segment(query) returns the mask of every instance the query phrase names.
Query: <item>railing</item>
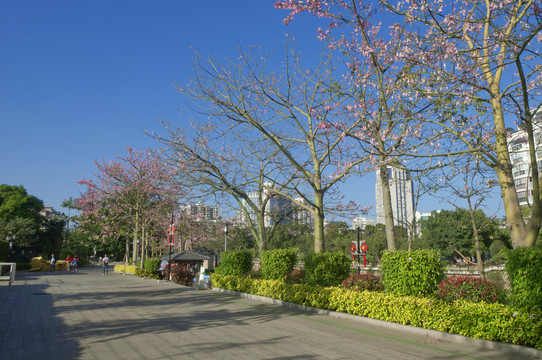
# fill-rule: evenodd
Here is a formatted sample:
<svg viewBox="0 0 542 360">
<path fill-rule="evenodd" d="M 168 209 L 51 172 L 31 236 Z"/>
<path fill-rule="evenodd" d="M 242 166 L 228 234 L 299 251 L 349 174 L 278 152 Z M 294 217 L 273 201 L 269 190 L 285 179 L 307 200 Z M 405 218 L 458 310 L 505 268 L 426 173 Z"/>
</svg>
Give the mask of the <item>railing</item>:
<svg viewBox="0 0 542 360">
<path fill-rule="evenodd" d="M 10 286 L 12 283 L 15 279 L 16 267 L 16 263 L 0 263 L 0 276 L 0 280 L 8 281 Z M 3 272 L 2 270 L 4 266 L 8 266 L 10 267 L 10 271 L 4 275 L 1 275 Z"/>
</svg>

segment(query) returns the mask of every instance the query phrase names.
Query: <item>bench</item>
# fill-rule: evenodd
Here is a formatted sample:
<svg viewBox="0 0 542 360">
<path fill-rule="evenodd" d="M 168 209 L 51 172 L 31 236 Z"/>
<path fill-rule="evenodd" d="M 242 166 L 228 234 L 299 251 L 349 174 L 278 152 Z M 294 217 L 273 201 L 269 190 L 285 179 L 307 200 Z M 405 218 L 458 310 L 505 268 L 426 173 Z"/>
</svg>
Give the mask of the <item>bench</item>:
<svg viewBox="0 0 542 360">
<path fill-rule="evenodd" d="M 8 282 L 10 286 L 15 279 L 16 267 L 16 263 L 0 263 L 0 281 L 8 281 Z M 4 275 L 2 275 L 4 266 L 9 266 L 11 270 Z"/>
</svg>

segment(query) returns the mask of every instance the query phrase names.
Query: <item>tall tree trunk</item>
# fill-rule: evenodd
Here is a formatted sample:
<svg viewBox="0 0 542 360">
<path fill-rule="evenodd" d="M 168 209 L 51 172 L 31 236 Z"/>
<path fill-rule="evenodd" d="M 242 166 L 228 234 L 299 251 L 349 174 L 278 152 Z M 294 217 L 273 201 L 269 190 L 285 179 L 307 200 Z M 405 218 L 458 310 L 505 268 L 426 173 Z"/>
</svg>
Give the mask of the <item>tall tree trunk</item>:
<svg viewBox="0 0 542 360">
<path fill-rule="evenodd" d="M 130 257 L 130 239 L 128 231 L 126 234 L 125 249 L 125 253 L 123 263 L 126 265 L 128 265 Z"/>
<path fill-rule="evenodd" d="M 512 173 L 513 168 L 508 149 L 508 142 L 501 99 L 498 97 L 491 98 L 491 104 L 493 113 L 496 143 L 495 141 L 498 164 L 494 167 L 499 181 L 507 222 L 507 228 L 510 233 L 512 244 L 514 248 L 524 246 L 526 232 L 525 225 L 522 215 L 520 206 Z M 498 82 L 497 80 L 492 83 L 491 90 L 493 94 L 500 94 Z"/>
<path fill-rule="evenodd" d="M 315 191 L 314 193 L 315 209 L 313 210 L 314 222 L 314 253 L 321 253 L 325 252 L 324 229 L 324 222 L 323 199 L 323 193 L 320 191 Z"/>
<path fill-rule="evenodd" d="M 393 212 L 389 180 L 389 173 L 386 165 L 382 165 L 384 166 L 380 166 L 380 176 L 382 197 L 383 207 L 385 218 L 386 235 L 387 239 L 388 250 L 392 251 L 396 250 L 396 241 L 394 225 Z"/>
<path fill-rule="evenodd" d="M 141 249 L 140 247 L 141 257 L 140 268 L 144 269 L 144 264 L 146 256 L 146 247 L 147 249 L 146 243 L 147 239 L 144 225 L 142 225 L 141 238 Z"/>
<path fill-rule="evenodd" d="M 139 228 L 139 213 L 136 209 L 135 222 L 134 236 L 133 243 L 133 253 L 132 264 L 138 265 L 138 246 L 137 244 Z"/>
<path fill-rule="evenodd" d="M 506 226 L 511 235 L 512 244 L 514 248 L 524 246 L 524 242 L 526 231 L 516 190 L 512 174 L 512 167 L 510 163 L 508 168 L 495 168 L 501 189 L 501 193 L 507 222 Z"/>
</svg>

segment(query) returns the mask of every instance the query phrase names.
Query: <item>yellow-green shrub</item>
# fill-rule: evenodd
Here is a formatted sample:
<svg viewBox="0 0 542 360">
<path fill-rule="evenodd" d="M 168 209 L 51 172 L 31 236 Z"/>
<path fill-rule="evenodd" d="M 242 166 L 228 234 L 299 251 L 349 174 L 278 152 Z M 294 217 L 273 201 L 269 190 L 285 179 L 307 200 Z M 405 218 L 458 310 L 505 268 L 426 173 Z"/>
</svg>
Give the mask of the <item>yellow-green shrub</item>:
<svg viewBox="0 0 542 360">
<path fill-rule="evenodd" d="M 402 296 L 397 294 L 365 291 L 357 292 L 342 288 L 332 287 L 325 288 L 303 284 L 290 285 L 278 280 L 264 280 L 249 278 L 240 278 L 232 276 L 221 276 L 214 274 L 213 279 L 214 286 L 228 290 L 241 291 L 317 308 L 331 310 L 376 319 L 462 335 L 468 337 L 535 347 L 542 350 L 542 317 L 534 317 L 524 312 L 518 312 L 506 305 L 500 304 L 475 303 L 464 300 L 457 300 L 450 303 L 437 299 L 411 296 Z"/>
</svg>

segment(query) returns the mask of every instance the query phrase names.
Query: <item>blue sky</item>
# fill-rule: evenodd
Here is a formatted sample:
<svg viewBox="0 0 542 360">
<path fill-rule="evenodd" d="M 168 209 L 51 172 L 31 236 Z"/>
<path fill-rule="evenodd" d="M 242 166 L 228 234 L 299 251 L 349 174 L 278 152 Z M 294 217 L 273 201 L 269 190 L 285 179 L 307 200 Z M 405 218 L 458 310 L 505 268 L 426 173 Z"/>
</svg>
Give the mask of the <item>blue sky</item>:
<svg viewBox="0 0 542 360">
<path fill-rule="evenodd" d="M 2 133 L 0 144 L 0 183 L 24 186 L 29 193 L 43 200 L 45 204 L 61 211 L 60 203 L 71 196 L 76 198 L 83 189 L 76 181 L 85 178 L 91 178 L 95 172 L 94 160 L 111 159 L 118 154 L 125 155 L 126 146 L 141 150 L 157 145 L 143 131 L 160 129 L 157 119 L 168 120 L 180 126 L 189 119 L 180 115 L 183 99 L 175 89 L 175 84 L 186 84 L 193 71 L 191 61 L 195 50 L 216 57 L 235 57 L 239 46 L 261 45 L 267 50 L 282 49 L 281 40 L 286 32 L 295 35 L 300 50 L 308 56 L 319 53 L 319 42 L 315 39 L 317 20 L 307 15 L 298 17 L 287 27 L 281 22 L 287 13 L 273 8 L 274 1 L 151 1 L 104 0 L 100 1 L 49 1 L 5 0 L 0 3 L 0 118 Z M 350 181 L 342 187 L 346 195 L 364 206 L 374 206 L 374 175 Z M 420 206 L 421 212 L 449 206 L 428 198 Z"/>
</svg>

